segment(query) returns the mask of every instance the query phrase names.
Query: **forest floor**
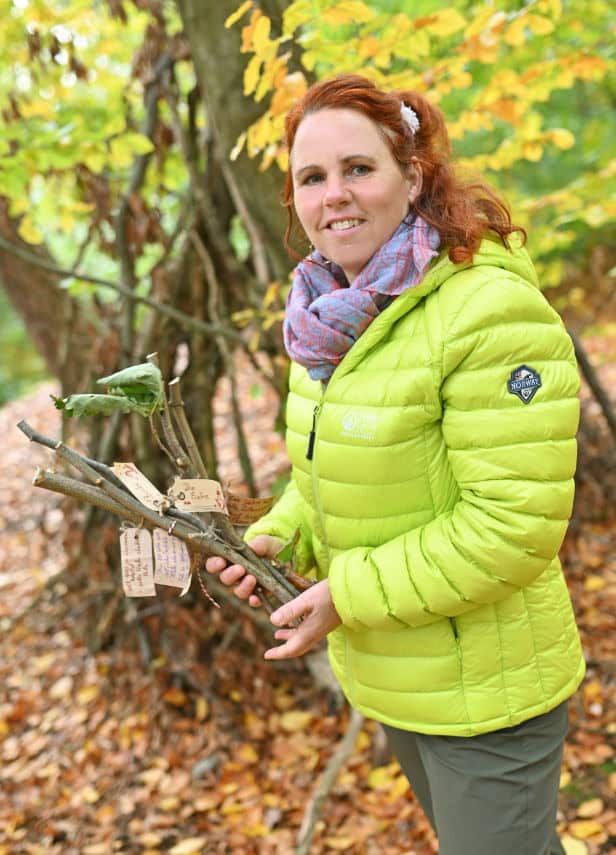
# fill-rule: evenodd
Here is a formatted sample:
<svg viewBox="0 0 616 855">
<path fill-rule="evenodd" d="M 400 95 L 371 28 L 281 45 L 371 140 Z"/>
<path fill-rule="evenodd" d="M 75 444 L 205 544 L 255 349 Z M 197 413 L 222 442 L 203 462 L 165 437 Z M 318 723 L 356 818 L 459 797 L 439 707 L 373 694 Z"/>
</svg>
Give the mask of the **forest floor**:
<svg viewBox="0 0 616 855">
<path fill-rule="evenodd" d="M 154 601 L 125 601 L 112 580 L 97 571 L 97 556 L 93 554 L 88 585 L 76 585 L 66 572 L 68 538 L 60 498 L 29 486 L 36 465 L 49 466 L 50 452 L 30 444 L 14 425 L 23 417 L 44 434 L 57 436 L 60 422 L 49 398 L 50 384 L 0 410 L 0 434 L 3 438 L 3 483 L 0 499 L 0 855 L 74 855 L 231 853 L 235 855 L 290 855 L 320 775 L 345 732 L 350 713 L 334 691 L 318 687 L 302 661 L 274 666 L 261 658 L 270 638 L 228 604 L 219 610 L 189 595 L 180 606 L 168 589 Z M 588 661 L 587 677 L 571 701 L 571 725 L 563 760 L 558 827 L 569 855 L 616 853 L 616 673 L 616 507 L 600 519 L 595 507 L 600 492 L 590 481 L 578 491 L 577 512 L 561 554 Z M 429 855 L 438 851 L 435 839 L 396 763 L 379 749 L 379 727 L 367 720 L 325 803 L 310 852 L 317 854 L 341 851 L 371 855 Z M 242 365 L 242 389 L 252 456 L 262 494 L 287 467 L 282 443 L 273 430 L 273 403 L 265 386 Z M 222 389 L 216 424 L 224 479 L 237 480 L 233 432 Z M 607 388 L 616 389 L 616 340 L 595 339 L 585 342 Z M 588 417 L 600 424 L 600 413 L 584 387 Z M 116 614 L 113 635 L 104 635 Z"/>
</svg>

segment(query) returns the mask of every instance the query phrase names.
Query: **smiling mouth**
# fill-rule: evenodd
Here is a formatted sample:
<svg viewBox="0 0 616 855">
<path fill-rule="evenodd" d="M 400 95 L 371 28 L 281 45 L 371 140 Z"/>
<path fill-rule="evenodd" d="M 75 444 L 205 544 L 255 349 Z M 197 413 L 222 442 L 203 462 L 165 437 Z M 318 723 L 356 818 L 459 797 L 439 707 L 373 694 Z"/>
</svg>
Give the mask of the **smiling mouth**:
<svg viewBox="0 0 616 855">
<path fill-rule="evenodd" d="M 344 220 L 334 221 L 327 226 L 328 229 L 335 231 L 345 231 L 360 225 L 362 224 L 363 220 L 357 219 L 346 219 Z"/>
</svg>

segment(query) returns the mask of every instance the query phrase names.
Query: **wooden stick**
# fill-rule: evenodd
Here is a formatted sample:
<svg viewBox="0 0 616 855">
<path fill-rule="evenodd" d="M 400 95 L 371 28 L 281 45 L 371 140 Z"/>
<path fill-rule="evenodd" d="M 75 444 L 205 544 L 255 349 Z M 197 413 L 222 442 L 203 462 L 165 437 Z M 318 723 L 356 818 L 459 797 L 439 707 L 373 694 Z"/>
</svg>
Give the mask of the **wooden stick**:
<svg viewBox="0 0 616 855">
<path fill-rule="evenodd" d="M 206 479 L 209 477 L 197 444 L 185 414 L 184 404 L 181 392 L 181 382 L 178 376 L 168 384 L 169 392 L 169 406 L 179 430 L 190 459 L 193 465 L 201 477 Z"/>
<path fill-rule="evenodd" d="M 142 525 L 150 530 L 160 528 L 168 531 L 172 522 L 175 522 L 173 534 L 185 542 L 190 550 L 209 556 L 218 556 L 233 564 L 242 564 L 257 580 L 283 603 L 290 601 L 298 592 L 295 588 L 290 592 L 287 584 L 281 584 L 277 578 L 278 572 L 268 572 L 268 563 L 258 556 L 250 555 L 251 550 L 247 547 L 247 554 L 241 554 L 223 541 L 218 539 L 214 530 L 207 534 L 183 521 L 173 520 L 146 507 L 136 500 L 119 502 L 116 498 L 100 486 L 95 486 L 39 468 L 36 472 L 33 481 L 34 485 L 69 496 L 96 506 L 132 523 L 135 527 Z"/>
<path fill-rule="evenodd" d="M 345 734 L 338 747 L 331 757 L 323 773 L 308 805 L 299 832 L 295 851 L 295 855 L 309 855 L 312 840 L 325 800 L 333 786 L 341 768 L 349 757 L 355 745 L 358 736 L 364 723 L 364 716 L 356 710 L 352 710 L 349 725 Z"/>
<path fill-rule="evenodd" d="M 578 336 L 570 330 L 568 330 L 573 342 L 577 359 L 583 374 L 595 398 L 599 404 L 614 440 L 616 443 L 616 415 L 608 394 L 602 385 L 594 369 Z"/>
</svg>

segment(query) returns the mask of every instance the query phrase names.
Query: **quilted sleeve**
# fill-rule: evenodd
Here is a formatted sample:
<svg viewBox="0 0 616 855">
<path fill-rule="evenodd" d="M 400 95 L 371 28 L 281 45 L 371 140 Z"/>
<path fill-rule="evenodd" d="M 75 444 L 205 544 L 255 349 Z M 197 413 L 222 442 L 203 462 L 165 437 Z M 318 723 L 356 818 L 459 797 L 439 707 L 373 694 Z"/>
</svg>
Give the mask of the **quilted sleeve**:
<svg viewBox="0 0 616 855">
<path fill-rule="evenodd" d="M 260 534 L 265 534 L 280 538 L 285 541 L 290 539 L 294 532 L 299 528 L 300 536 L 296 551 L 296 572 L 303 574 L 307 573 L 312 567 L 314 563 L 310 529 L 306 523 L 304 502 L 292 478 L 280 498 L 269 512 L 248 528 L 244 535 L 244 540 L 248 541 Z"/>
<path fill-rule="evenodd" d="M 383 630 L 422 625 L 503 599 L 534 581 L 557 556 L 567 528 L 573 501 L 579 380 L 571 341 L 560 319 L 537 289 L 515 276 L 496 270 L 458 306 L 448 297 L 443 298 L 441 354 L 442 431 L 449 464 L 458 487 L 458 499 L 452 510 L 378 547 L 352 549 L 333 558 L 329 574 L 332 598 L 344 624 L 352 629 L 373 628 Z"/>
</svg>

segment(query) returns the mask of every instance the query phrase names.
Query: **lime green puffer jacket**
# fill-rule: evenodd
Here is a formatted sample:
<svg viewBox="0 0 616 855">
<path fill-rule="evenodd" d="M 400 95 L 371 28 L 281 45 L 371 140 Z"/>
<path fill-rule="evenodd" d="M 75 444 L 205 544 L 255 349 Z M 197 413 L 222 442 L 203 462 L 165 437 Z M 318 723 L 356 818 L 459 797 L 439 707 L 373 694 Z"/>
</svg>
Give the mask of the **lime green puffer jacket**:
<svg viewBox="0 0 616 855">
<path fill-rule="evenodd" d="M 525 250 L 485 240 L 471 265 L 453 265 L 444 252 L 432 265 L 420 286 L 403 293 L 376 318 L 337 367 L 325 391 L 298 365 L 292 367 L 287 414 L 287 444 L 293 467 L 292 482 L 274 509 L 247 532 L 247 539 L 261 532 L 288 538 L 298 526 L 301 532 L 299 555 L 305 572 L 315 563 L 319 579 L 326 576 L 343 625 L 328 636 L 331 665 L 351 704 L 369 716 L 396 727 L 426 733 L 468 736 L 509 726 L 552 709 L 576 690 L 585 669 L 568 592 L 557 555 L 567 528 L 573 502 L 579 381 L 572 346 L 562 323 L 538 289 L 536 275 Z M 316 433 L 312 460 L 305 456 L 312 424 Z"/>
</svg>

